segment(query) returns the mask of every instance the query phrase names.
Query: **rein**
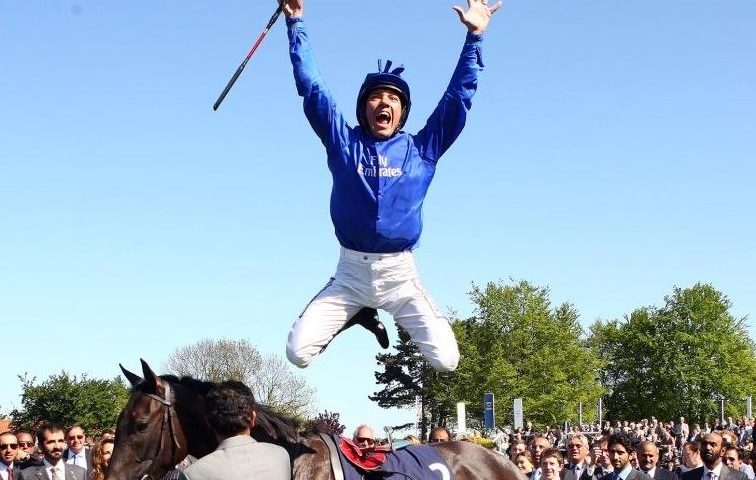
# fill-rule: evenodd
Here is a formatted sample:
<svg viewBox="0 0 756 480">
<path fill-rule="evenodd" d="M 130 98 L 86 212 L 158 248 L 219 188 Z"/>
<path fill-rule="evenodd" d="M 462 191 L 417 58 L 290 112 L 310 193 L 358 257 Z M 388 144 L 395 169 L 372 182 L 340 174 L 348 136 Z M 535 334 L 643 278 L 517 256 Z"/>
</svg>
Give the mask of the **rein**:
<svg viewBox="0 0 756 480">
<path fill-rule="evenodd" d="M 163 405 L 163 421 L 161 424 L 160 439 L 160 443 L 158 448 L 150 462 L 150 466 L 145 474 L 141 476 L 139 480 L 148 480 L 153 479 L 151 470 L 160 456 L 164 446 L 164 433 L 166 425 L 170 433 L 172 441 L 172 465 L 176 465 L 178 461 L 176 457 L 177 452 L 181 447 L 176 435 L 173 419 L 175 415 L 171 387 L 169 382 L 165 382 L 165 399 L 155 394 L 148 393 L 144 393 L 144 395 L 158 402 Z M 146 460 L 137 460 L 142 464 Z"/>
</svg>

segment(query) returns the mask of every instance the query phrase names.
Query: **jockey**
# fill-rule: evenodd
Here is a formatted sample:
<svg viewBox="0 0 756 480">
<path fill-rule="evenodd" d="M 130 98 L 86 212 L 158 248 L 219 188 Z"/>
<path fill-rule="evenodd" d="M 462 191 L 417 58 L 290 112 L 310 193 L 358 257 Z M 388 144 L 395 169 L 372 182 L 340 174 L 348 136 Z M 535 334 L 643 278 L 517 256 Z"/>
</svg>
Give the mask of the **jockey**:
<svg viewBox="0 0 756 480">
<path fill-rule="evenodd" d="M 486 0 L 468 0 L 469 8 L 453 7 L 468 30 L 458 63 L 444 95 L 422 129 L 415 136 L 401 131 L 411 108 L 410 88 L 401 75 L 404 69 L 379 62 L 379 71 L 367 75 L 357 97 L 356 112 L 359 126 L 349 126 L 326 86 L 317 67 L 302 17 L 304 0 L 282 0 L 288 31 L 290 54 L 298 94 L 304 98 L 304 114 L 326 149 L 328 166 L 333 180 L 329 210 L 341 251 L 336 273 L 307 306 L 293 325 L 287 340 L 287 357 L 295 365 L 304 369 L 339 332 L 358 323 L 375 334 L 383 348 L 388 348 L 388 336 L 377 316 L 377 307 L 387 311 L 408 334 L 426 360 L 437 371 L 450 371 L 457 368 L 459 351 L 452 328 L 423 287 L 416 269 L 412 252 L 422 231 L 422 205 L 439 159 L 461 133 L 477 84 L 478 72 L 482 70 L 481 42 L 492 15 L 501 5 L 501 1 L 489 8 Z"/>
</svg>

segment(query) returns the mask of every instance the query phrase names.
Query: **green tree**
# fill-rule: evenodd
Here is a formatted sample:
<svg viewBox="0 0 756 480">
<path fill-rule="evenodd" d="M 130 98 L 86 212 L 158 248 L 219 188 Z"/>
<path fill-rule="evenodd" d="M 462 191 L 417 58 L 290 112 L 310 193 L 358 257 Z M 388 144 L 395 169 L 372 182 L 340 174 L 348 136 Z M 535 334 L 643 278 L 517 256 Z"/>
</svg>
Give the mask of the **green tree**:
<svg viewBox="0 0 756 480">
<path fill-rule="evenodd" d="M 118 377 L 111 380 L 89 379 L 85 373 L 78 377 L 63 371 L 40 383 L 33 377 L 19 376 L 22 386 L 22 410 L 14 409 L 10 415 L 14 426 L 28 428 L 32 428 L 41 421 L 49 422 L 66 427 L 78 421 L 87 432 L 100 432 L 105 429 L 115 427 L 118 416 L 128 401 L 130 390 Z"/>
<path fill-rule="evenodd" d="M 384 386 L 382 390 L 376 392 L 368 398 L 383 408 L 420 408 L 420 426 L 421 434 L 425 439 L 430 425 L 445 425 L 448 419 L 455 410 L 455 403 L 447 386 L 453 380 L 453 374 L 446 372 L 436 372 L 425 362 L 416 345 L 410 342 L 409 335 L 401 326 L 398 330 L 399 340 L 395 346 L 396 353 L 383 353 L 375 356 L 382 370 L 375 373 L 376 383 Z M 408 425 L 393 427 L 399 431 Z"/>
<path fill-rule="evenodd" d="M 701 420 L 718 417 L 718 396 L 722 394 L 727 401 L 727 415 L 742 414 L 743 397 L 752 394 L 756 386 L 756 346 L 748 334 L 744 318 L 735 318 L 730 312 L 731 304 L 725 295 L 708 284 L 699 283 L 687 289 L 675 288 L 672 295 L 665 297 L 663 307 L 646 307 L 636 309 L 621 322 L 617 320 L 596 323 L 591 328 L 592 333 L 590 341 L 607 363 L 601 379 L 608 391 L 607 414 L 612 418 L 640 418 L 652 415 L 662 418 L 676 418 L 680 415 Z"/>
<path fill-rule="evenodd" d="M 514 398 L 522 397 L 526 417 L 542 424 L 553 424 L 566 420 L 578 420 L 578 403 L 594 405 L 603 392 L 598 381 L 601 363 L 597 355 L 581 338 L 582 332 L 575 309 L 569 303 L 551 308 L 548 289 L 535 287 L 526 281 L 515 284 L 489 283 L 482 289 L 474 285 L 470 297 L 477 307 L 474 318 L 452 321 L 461 356 L 457 371 L 442 373 L 431 371 L 407 336 L 401 331 L 396 354 L 380 354 L 377 358 L 384 371 L 376 373 L 377 384 L 384 384 L 384 389 L 369 397 L 383 407 L 409 407 L 415 405 L 415 398 L 420 399 L 424 420 L 427 416 L 432 424 L 445 424 L 456 411 L 456 402 L 466 402 L 471 425 L 483 417 L 483 396 L 485 392 L 494 392 L 497 424 L 512 423 L 511 409 Z"/>
<path fill-rule="evenodd" d="M 553 425 L 567 420 L 575 422 L 578 418 L 578 404 L 594 405 L 603 392 L 598 380 L 602 364 L 596 352 L 589 348 L 583 339 L 577 311 L 567 302 L 552 308 L 548 289 L 522 281 L 511 284 L 489 282 L 483 289 L 474 285 L 470 296 L 476 306 L 475 317 L 466 320 L 455 322 L 462 358 L 456 374 L 460 381 L 452 388 L 457 399 L 468 403 L 467 411 L 473 418 L 482 418 L 484 392 L 493 392 L 495 396 L 495 411 L 497 424 L 512 423 L 512 405 L 515 398 L 522 398 L 525 416 L 536 423 Z"/>
</svg>

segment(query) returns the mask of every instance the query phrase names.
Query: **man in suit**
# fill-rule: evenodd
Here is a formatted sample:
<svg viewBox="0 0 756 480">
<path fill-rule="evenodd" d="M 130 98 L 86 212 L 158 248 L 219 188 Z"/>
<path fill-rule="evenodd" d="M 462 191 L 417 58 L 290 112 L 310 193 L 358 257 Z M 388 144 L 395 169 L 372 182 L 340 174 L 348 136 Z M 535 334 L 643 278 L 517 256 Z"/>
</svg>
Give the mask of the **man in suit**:
<svg viewBox="0 0 756 480">
<path fill-rule="evenodd" d="M 594 480 L 594 474 L 595 466 L 586 462 L 586 458 L 589 452 L 589 443 L 587 437 L 580 432 L 571 436 L 566 445 L 567 451 L 567 456 L 569 463 L 568 467 L 564 471 L 563 476 L 563 480 Z"/>
<path fill-rule="evenodd" d="M 51 425 L 42 425 L 38 430 L 37 436 L 39 445 L 44 455 L 43 465 L 37 466 L 31 466 L 21 471 L 17 480 L 85 480 L 86 476 L 85 470 L 80 466 L 66 464 L 63 458 L 63 454 L 66 444 L 64 431 L 59 427 Z"/>
<path fill-rule="evenodd" d="M 530 480 L 541 480 L 542 472 L 541 465 L 541 455 L 543 451 L 551 447 L 550 441 L 544 436 L 540 434 L 536 434 L 531 440 L 529 445 L 529 449 L 534 467 L 530 475 Z"/>
<path fill-rule="evenodd" d="M 14 480 L 18 477 L 20 470 L 15 462 L 18 450 L 18 444 L 17 437 L 11 432 L 7 431 L 0 434 L 0 480 Z"/>
<path fill-rule="evenodd" d="M 64 452 L 63 458 L 67 464 L 80 466 L 86 471 L 88 479 L 92 464 L 91 449 L 86 446 L 86 436 L 81 424 L 75 423 L 65 431 L 66 440 L 68 447 Z"/>
<path fill-rule="evenodd" d="M 677 475 L 666 469 L 657 467 L 659 459 L 659 450 L 657 446 L 654 442 L 647 441 L 643 441 L 636 447 L 636 453 L 639 465 L 641 471 L 645 473 L 654 480 L 677 480 Z"/>
<path fill-rule="evenodd" d="M 247 386 L 237 381 L 228 381 L 217 385 L 206 397 L 206 412 L 208 421 L 220 442 L 215 451 L 203 457 L 179 473 L 179 480 L 247 480 L 256 478 L 270 480 L 290 480 L 291 476 L 290 458 L 286 450 L 274 444 L 257 442 L 250 435 L 256 420 L 254 396 Z"/>
<path fill-rule="evenodd" d="M 632 468 L 631 461 L 631 457 L 633 452 L 632 443 L 630 436 L 624 433 L 615 433 L 608 438 L 608 448 L 609 458 L 612 464 L 613 470 L 612 474 L 604 477 L 604 479 L 615 480 L 651 480 L 649 476 L 644 473 Z"/>
<path fill-rule="evenodd" d="M 722 459 L 725 465 L 732 470 L 738 470 L 744 473 L 749 480 L 754 480 L 755 476 L 752 466 L 742 461 L 744 454 L 739 448 L 732 446 L 725 448 Z"/>
<path fill-rule="evenodd" d="M 33 434 L 31 431 L 24 429 L 19 429 L 14 432 L 18 441 L 18 450 L 15 465 L 21 470 L 31 466 L 37 466 L 42 465 L 42 461 L 34 453 L 36 442 Z"/>
<path fill-rule="evenodd" d="M 692 442 L 687 442 L 683 445 L 682 452 L 682 464 L 679 468 L 678 477 L 682 477 L 685 472 L 696 469 L 703 466 L 700 450 L 700 444 L 697 440 Z"/>
<path fill-rule="evenodd" d="M 686 472 L 681 476 L 681 480 L 747 480 L 746 475 L 742 472 L 728 468 L 722 461 L 723 445 L 724 445 L 723 438 L 719 433 L 708 433 L 702 437 L 700 444 L 701 455 L 703 462 L 703 466 Z"/>
</svg>

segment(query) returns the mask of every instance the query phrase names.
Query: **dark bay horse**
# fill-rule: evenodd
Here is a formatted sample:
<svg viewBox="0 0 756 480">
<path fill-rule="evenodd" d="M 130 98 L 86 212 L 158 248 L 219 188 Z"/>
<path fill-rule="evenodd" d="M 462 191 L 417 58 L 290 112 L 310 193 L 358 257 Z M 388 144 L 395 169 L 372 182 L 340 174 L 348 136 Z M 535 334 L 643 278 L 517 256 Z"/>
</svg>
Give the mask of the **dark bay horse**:
<svg viewBox="0 0 756 480">
<path fill-rule="evenodd" d="M 143 378 L 120 367 L 132 386 L 132 394 L 118 421 L 114 449 L 106 480 L 159 480 L 188 454 L 199 458 L 213 451 L 218 443 L 206 419 L 204 412 L 204 399 L 214 384 L 186 377 L 157 376 L 142 359 Z M 329 451 L 324 441 L 316 434 L 298 433 L 292 421 L 277 414 L 266 406 L 258 405 L 257 422 L 252 433 L 255 440 L 278 444 L 287 450 L 292 460 L 292 476 L 294 480 L 333 480 Z M 458 480 L 488 479 L 493 480 L 524 480 L 525 478 L 507 458 L 467 441 L 432 444 L 446 461 L 451 474 Z M 447 480 L 448 476 L 438 473 L 439 480 Z"/>
</svg>

